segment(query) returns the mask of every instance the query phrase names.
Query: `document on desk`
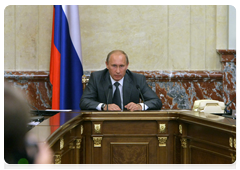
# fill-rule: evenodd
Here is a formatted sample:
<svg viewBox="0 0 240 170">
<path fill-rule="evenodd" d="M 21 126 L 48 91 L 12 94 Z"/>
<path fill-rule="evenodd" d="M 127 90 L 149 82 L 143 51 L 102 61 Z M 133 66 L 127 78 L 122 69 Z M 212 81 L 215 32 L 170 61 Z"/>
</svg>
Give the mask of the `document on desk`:
<svg viewBox="0 0 240 170">
<path fill-rule="evenodd" d="M 69 112 L 73 110 L 70 109 L 62 109 L 58 110 L 54 109 L 47 109 L 44 111 L 49 111 L 62 112 Z"/>
</svg>

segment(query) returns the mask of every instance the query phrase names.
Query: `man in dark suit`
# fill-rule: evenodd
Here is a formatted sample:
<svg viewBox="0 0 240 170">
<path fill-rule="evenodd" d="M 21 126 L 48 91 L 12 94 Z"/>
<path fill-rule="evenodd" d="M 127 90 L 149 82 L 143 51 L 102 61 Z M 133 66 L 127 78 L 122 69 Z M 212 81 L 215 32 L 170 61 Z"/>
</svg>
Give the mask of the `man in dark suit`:
<svg viewBox="0 0 240 170">
<path fill-rule="evenodd" d="M 137 110 L 160 110 L 163 104 L 154 91 L 147 85 L 145 76 L 140 74 L 134 73 L 128 70 L 129 61 L 128 57 L 124 51 L 118 50 L 114 50 L 108 54 L 106 61 L 106 69 L 99 71 L 93 72 L 90 77 L 88 84 L 85 89 L 81 98 L 80 103 L 80 108 L 83 110 L 124 110 L 124 109 L 132 111 Z M 141 98 L 141 92 L 143 97 L 144 103 L 139 103 L 139 99 Z"/>
</svg>

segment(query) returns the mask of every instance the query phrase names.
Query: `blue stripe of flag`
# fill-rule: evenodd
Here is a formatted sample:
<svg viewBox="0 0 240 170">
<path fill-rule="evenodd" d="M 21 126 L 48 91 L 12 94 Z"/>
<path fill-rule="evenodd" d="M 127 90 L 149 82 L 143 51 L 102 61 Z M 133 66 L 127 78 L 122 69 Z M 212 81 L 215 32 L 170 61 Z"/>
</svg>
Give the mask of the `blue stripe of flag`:
<svg viewBox="0 0 240 170">
<path fill-rule="evenodd" d="M 59 51 L 61 55 L 61 62 L 60 69 L 61 67 L 60 76 L 60 109 L 65 109 L 80 110 L 79 105 L 80 99 L 82 95 L 83 90 L 82 89 L 82 81 L 83 69 L 82 64 L 73 45 L 70 35 L 69 28 L 69 26 L 67 18 L 62 8 L 62 6 L 56 5 L 55 8 L 55 14 L 60 16 L 55 16 L 55 26 L 59 27 L 54 29 L 57 31 L 53 33 L 59 38 L 53 40 L 55 44 L 56 47 Z M 60 125 L 67 121 L 65 120 L 68 114 L 67 113 L 65 114 L 61 114 L 60 121 Z"/>
</svg>

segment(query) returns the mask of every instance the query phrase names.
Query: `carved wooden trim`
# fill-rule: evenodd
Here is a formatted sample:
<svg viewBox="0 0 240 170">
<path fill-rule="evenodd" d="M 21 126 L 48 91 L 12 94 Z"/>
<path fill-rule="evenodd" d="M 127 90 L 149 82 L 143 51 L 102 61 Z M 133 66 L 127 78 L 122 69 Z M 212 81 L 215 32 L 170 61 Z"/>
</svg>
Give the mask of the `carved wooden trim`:
<svg viewBox="0 0 240 170">
<path fill-rule="evenodd" d="M 159 143 L 159 147 L 165 147 L 166 146 L 167 138 L 168 137 L 158 137 Z"/>
<path fill-rule="evenodd" d="M 64 138 L 62 136 L 60 139 L 60 150 L 62 150 L 64 146 Z"/>
<path fill-rule="evenodd" d="M 179 133 L 182 134 L 183 133 L 182 126 L 183 125 L 179 124 Z"/>
<path fill-rule="evenodd" d="M 94 133 L 101 133 L 101 124 L 94 124 Z"/>
<path fill-rule="evenodd" d="M 94 147 L 101 147 L 101 145 L 102 137 L 93 137 L 94 145 Z"/>
<path fill-rule="evenodd" d="M 75 146 L 72 145 L 74 145 L 73 142 L 70 142 L 69 145 L 69 149 L 75 149 Z"/>
<path fill-rule="evenodd" d="M 84 131 L 83 125 L 81 125 L 81 136 L 83 133 L 83 129 Z"/>
<path fill-rule="evenodd" d="M 76 139 L 76 149 L 80 149 L 81 148 L 81 144 L 82 140 L 80 139 Z"/>
<path fill-rule="evenodd" d="M 229 145 L 232 149 L 233 145 L 233 138 L 231 136 L 229 139 Z"/>
<path fill-rule="evenodd" d="M 187 139 L 186 138 L 182 138 L 181 140 L 181 144 L 182 148 L 186 149 L 187 147 Z"/>
<path fill-rule="evenodd" d="M 162 133 L 166 133 L 166 124 L 159 124 L 159 132 Z"/>
<path fill-rule="evenodd" d="M 232 159 L 232 163 L 234 163 L 236 160 L 236 154 L 231 154 L 233 153 L 230 154 Z"/>
<path fill-rule="evenodd" d="M 54 155 L 55 158 L 54 161 L 55 164 L 61 164 L 61 155 Z"/>
<path fill-rule="evenodd" d="M 236 138 L 234 138 L 233 145 L 236 150 Z"/>
</svg>

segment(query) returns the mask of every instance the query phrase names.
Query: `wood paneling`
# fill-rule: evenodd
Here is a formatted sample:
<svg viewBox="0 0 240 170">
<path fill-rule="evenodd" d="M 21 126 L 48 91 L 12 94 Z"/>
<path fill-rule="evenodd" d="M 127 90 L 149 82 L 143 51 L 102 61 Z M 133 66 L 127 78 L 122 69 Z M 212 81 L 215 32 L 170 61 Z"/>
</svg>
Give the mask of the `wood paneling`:
<svg viewBox="0 0 240 170">
<path fill-rule="evenodd" d="M 149 143 L 147 142 L 128 142 L 122 141 L 124 142 L 110 142 L 110 163 L 113 164 L 148 164 L 149 162 L 148 157 L 149 159 L 149 153 L 148 149 L 149 147 Z"/>
<path fill-rule="evenodd" d="M 210 119 L 194 115 L 192 111 L 170 110 L 165 111 L 139 112 L 84 112 L 72 120 L 62 126 L 51 136 L 47 140 L 50 144 L 56 155 L 61 155 L 61 163 L 108 164 L 213 164 L 230 164 L 234 162 L 236 158 L 236 121 L 232 119 L 217 117 L 220 119 Z M 99 125 L 101 130 L 96 130 L 96 124 Z M 64 146 L 60 148 L 62 140 L 64 140 Z M 77 144 L 82 149 L 77 149 Z M 76 140 L 81 139 L 81 142 Z M 83 127 L 83 134 L 81 130 Z M 95 140 L 96 138 L 101 140 Z"/>
<path fill-rule="evenodd" d="M 191 164 L 219 164 L 217 163 L 221 162 L 221 164 L 229 164 L 230 161 L 231 163 L 231 159 L 230 155 L 228 156 L 227 156 L 218 152 L 214 152 L 214 151 L 207 149 L 202 148 L 204 147 L 199 147 L 191 146 L 190 149 L 190 155 L 191 153 L 190 160 Z"/>
</svg>

